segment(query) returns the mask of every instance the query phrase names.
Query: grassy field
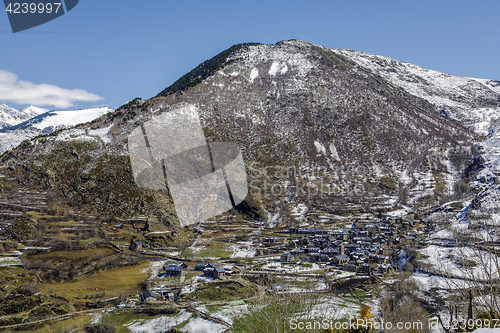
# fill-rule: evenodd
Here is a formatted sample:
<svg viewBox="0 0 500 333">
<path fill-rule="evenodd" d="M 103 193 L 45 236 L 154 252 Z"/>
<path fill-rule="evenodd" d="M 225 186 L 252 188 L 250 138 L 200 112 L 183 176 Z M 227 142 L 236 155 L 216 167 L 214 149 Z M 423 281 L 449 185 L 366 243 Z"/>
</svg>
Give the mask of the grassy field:
<svg viewBox="0 0 500 333">
<path fill-rule="evenodd" d="M 80 316 L 56 323 L 51 325 L 47 325 L 41 328 L 28 330 L 17 331 L 15 332 L 24 333 L 32 332 L 37 333 L 62 333 L 71 332 L 75 333 L 86 332 L 84 329 L 85 326 L 89 325 L 93 316 L 87 315 L 85 316 Z"/>
<path fill-rule="evenodd" d="M 99 256 L 106 257 L 115 254 L 114 250 L 107 248 L 99 248 L 95 249 L 91 249 L 76 251 L 67 251 L 63 250 L 50 252 L 41 254 L 26 256 L 31 262 L 35 262 L 39 260 L 44 262 L 51 261 L 53 262 L 68 261 L 75 263 L 86 261 L 89 257 Z"/>
<path fill-rule="evenodd" d="M 209 283 L 199 286 L 196 291 L 200 300 L 209 302 L 220 301 L 224 301 L 237 300 L 247 298 L 253 296 L 257 290 L 253 287 L 249 285 L 244 285 L 236 281 L 227 283 L 223 282 L 213 283 Z"/>
<path fill-rule="evenodd" d="M 139 265 L 123 267 L 113 269 L 94 275 L 80 279 L 76 281 L 59 283 L 48 283 L 42 285 L 42 291 L 46 293 L 51 292 L 65 297 L 71 299 L 89 298 L 96 294 L 104 294 L 101 298 L 107 298 L 116 296 L 120 296 L 123 292 L 128 293 L 134 293 L 140 290 L 139 283 L 143 280 L 149 277 L 151 270 L 148 262 Z"/>
<path fill-rule="evenodd" d="M 182 257 L 191 259 L 195 259 L 214 258 L 228 257 L 233 253 L 227 246 L 227 244 L 216 242 L 209 242 L 205 247 L 198 251 L 194 251 L 190 248 L 186 249 L 183 254 Z"/>
<path fill-rule="evenodd" d="M 34 332 L 35 333 L 65 333 L 69 332 L 76 333 L 82 333 L 86 332 L 85 327 L 90 325 L 95 314 L 89 314 L 75 317 L 54 324 L 48 325 L 38 329 L 17 331 L 17 332 L 22 333 Z M 126 325 L 135 320 L 150 320 L 159 317 L 163 315 L 151 316 L 146 314 L 138 313 L 131 311 L 126 311 L 122 312 L 113 312 L 106 314 L 107 318 L 107 321 L 114 323 L 116 328 L 116 333 L 127 333 L 132 332 L 124 325 Z"/>
</svg>

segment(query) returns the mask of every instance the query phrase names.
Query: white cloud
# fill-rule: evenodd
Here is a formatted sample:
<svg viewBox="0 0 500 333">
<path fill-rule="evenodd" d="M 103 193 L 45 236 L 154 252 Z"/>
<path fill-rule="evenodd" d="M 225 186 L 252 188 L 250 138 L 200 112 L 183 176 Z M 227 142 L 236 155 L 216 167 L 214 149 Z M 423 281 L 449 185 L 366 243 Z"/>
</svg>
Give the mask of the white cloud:
<svg viewBox="0 0 500 333">
<path fill-rule="evenodd" d="M 67 108 L 73 106 L 75 102 L 89 102 L 101 100 L 104 98 L 80 89 L 67 89 L 49 84 L 36 84 L 32 82 L 20 80 L 16 74 L 4 70 L 0 70 L 0 101 L 10 102 L 20 104 L 31 104 L 39 106 L 53 106 L 57 108 Z"/>
</svg>

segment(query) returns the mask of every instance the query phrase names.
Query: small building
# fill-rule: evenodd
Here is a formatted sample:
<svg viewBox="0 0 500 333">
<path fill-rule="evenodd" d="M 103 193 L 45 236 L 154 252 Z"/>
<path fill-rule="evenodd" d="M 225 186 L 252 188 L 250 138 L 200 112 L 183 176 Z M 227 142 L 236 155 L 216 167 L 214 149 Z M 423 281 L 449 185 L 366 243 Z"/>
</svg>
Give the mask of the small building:
<svg viewBox="0 0 500 333">
<path fill-rule="evenodd" d="M 403 235 L 400 239 L 402 243 L 407 244 L 412 242 L 415 241 L 415 237 L 408 235 Z"/>
<path fill-rule="evenodd" d="M 378 268 L 379 273 L 383 274 L 387 273 L 391 273 L 395 271 L 394 270 L 392 266 L 388 264 L 380 264 Z"/>
<path fill-rule="evenodd" d="M 280 256 L 280 261 L 283 262 L 292 262 L 294 260 L 294 256 L 290 253 L 285 253 Z"/>
<path fill-rule="evenodd" d="M 298 245 L 308 245 L 309 243 L 309 238 L 305 237 L 302 237 L 298 239 L 297 242 Z"/>
<path fill-rule="evenodd" d="M 265 237 L 262 242 L 262 243 L 266 243 L 270 244 L 271 243 L 275 243 L 275 238 L 273 237 Z"/>
<path fill-rule="evenodd" d="M 392 248 L 387 247 L 383 247 L 382 250 L 382 254 L 386 256 L 388 256 L 392 255 L 393 251 L 394 252 Z"/>
<path fill-rule="evenodd" d="M 141 251 L 143 246 L 142 242 L 138 241 L 135 242 L 134 242 L 130 245 L 129 249 L 132 251 L 136 252 Z"/>
<path fill-rule="evenodd" d="M 318 253 L 320 252 L 320 248 L 318 247 L 308 247 L 304 248 L 305 252 L 310 253 Z"/>
<path fill-rule="evenodd" d="M 343 268 L 348 271 L 351 272 L 357 272 L 359 268 L 358 265 L 350 263 L 347 263 L 343 265 Z"/>
<path fill-rule="evenodd" d="M 144 290 L 142 294 L 142 300 L 145 302 L 156 302 L 157 300 L 157 296 L 153 294 L 150 290 Z"/>
<path fill-rule="evenodd" d="M 318 262 L 319 260 L 320 254 L 316 252 L 312 253 L 310 253 L 309 256 L 309 261 L 312 262 Z"/>
<path fill-rule="evenodd" d="M 225 265 L 227 266 L 223 266 L 224 270 L 225 270 L 225 274 L 228 275 L 237 274 L 238 272 L 238 268 L 235 266 L 229 265 Z"/>
<path fill-rule="evenodd" d="M 303 260 L 307 258 L 308 256 L 303 249 L 299 248 L 300 249 L 294 249 L 294 250 L 290 252 L 294 257 L 294 259 L 301 260 Z"/>
<path fill-rule="evenodd" d="M 332 262 L 335 264 L 341 265 L 345 265 L 350 259 L 349 256 L 345 255 L 337 255 L 332 258 Z"/>
<path fill-rule="evenodd" d="M 340 249 L 336 247 L 328 247 L 323 250 L 322 251 L 321 253 L 331 257 L 335 255 L 337 255 L 341 254 L 340 251 Z"/>
<path fill-rule="evenodd" d="M 210 267 L 215 268 L 216 266 L 216 264 L 212 263 L 195 263 L 195 271 L 204 271 L 205 268 Z"/>
<path fill-rule="evenodd" d="M 322 262 L 328 262 L 329 260 L 329 256 L 325 254 L 320 254 L 319 257 L 319 261 Z"/>
<path fill-rule="evenodd" d="M 379 254 L 371 254 L 370 257 L 371 260 L 376 263 L 381 264 L 386 264 L 388 262 L 389 258 L 386 256 Z"/>
<path fill-rule="evenodd" d="M 165 267 L 166 276 L 179 276 L 183 273 L 182 272 L 183 267 L 181 263 L 167 263 Z"/>
<path fill-rule="evenodd" d="M 144 290 L 142 294 L 142 300 L 147 303 L 158 302 L 173 300 L 175 296 L 171 288 L 154 288 L 149 290 Z"/>
<path fill-rule="evenodd" d="M 214 278 L 219 278 L 225 274 L 225 269 L 222 267 L 214 267 L 216 268 L 209 266 L 211 267 L 206 267 L 203 272 L 204 272 L 204 276 Z"/>
<path fill-rule="evenodd" d="M 370 273 L 372 269 L 372 266 L 366 263 L 362 263 L 359 267 L 359 270 L 357 270 L 361 273 Z"/>
<path fill-rule="evenodd" d="M 273 254 L 275 250 L 263 248 L 259 248 L 261 249 L 256 249 L 256 256 L 267 255 Z"/>
</svg>

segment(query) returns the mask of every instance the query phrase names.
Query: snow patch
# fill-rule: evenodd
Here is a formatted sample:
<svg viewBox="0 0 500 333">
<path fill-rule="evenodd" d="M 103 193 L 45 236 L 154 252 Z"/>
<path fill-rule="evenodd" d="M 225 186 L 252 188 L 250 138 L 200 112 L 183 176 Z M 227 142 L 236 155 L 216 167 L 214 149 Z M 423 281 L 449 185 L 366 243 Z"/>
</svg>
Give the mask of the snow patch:
<svg viewBox="0 0 500 333">
<path fill-rule="evenodd" d="M 314 144 L 319 155 L 319 153 L 321 153 L 326 156 L 326 150 L 325 146 L 320 143 L 321 142 L 315 141 L 314 140 Z"/>
<path fill-rule="evenodd" d="M 270 74 L 268 75 L 275 76 L 279 69 L 280 65 L 280 63 L 275 61 L 276 62 L 273 62 L 270 69 L 268 73 Z"/>
<path fill-rule="evenodd" d="M 193 313 L 186 312 L 182 309 L 180 314 L 174 317 L 164 316 L 157 318 L 149 320 L 134 320 L 129 323 L 125 325 L 132 333 L 162 333 L 169 330 L 191 318 Z"/>
<path fill-rule="evenodd" d="M 251 70 L 250 77 L 250 82 L 253 83 L 255 79 L 259 76 L 259 70 L 255 67 Z"/>
<path fill-rule="evenodd" d="M 333 142 L 331 143 L 330 143 L 329 147 L 331 154 L 332 158 L 335 160 L 340 162 L 341 161 L 337 151 L 336 147 Z"/>
<path fill-rule="evenodd" d="M 88 132 L 90 136 L 96 136 L 100 138 L 104 143 L 111 143 L 111 138 L 108 136 L 109 132 L 113 125 L 111 125 L 111 126 L 103 128 L 97 129 L 93 129 Z"/>
<path fill-rule="evenodd" d="M 184 327 L 179 330 L 184 332 L 195 333 L 220 333 L 225 331 L 229 328 L 221 324 L 212 322 L 199 317 L 190 320 Z"/>
</svg>

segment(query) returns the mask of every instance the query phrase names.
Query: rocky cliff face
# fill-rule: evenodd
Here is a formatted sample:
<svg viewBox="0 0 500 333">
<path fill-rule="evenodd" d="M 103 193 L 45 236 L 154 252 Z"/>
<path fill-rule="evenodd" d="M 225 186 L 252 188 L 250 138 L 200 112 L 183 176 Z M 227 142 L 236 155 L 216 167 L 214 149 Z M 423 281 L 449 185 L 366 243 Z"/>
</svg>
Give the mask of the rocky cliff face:
<svg viewBox="0 0 500 333">
<path fill-rule="evenodd" d="M 90 124 L 35 139 L 27 146 L 4 155 L 0 172 L 16 175 L 20 182 L 49 189 L 73 205 L 104 213 L 131 216 L 139 214 L 154 214 L 164 221 L 176 222 L 169 194 L 138 189 L 134 184 L 127 155 L 126 138 L 137 126 L 158 114 L 189 104 L 197 108 L 208 141 L 234 141 L 242 147 L 249 177 L 250 195 L 238 210 L 252 218 L 265 220 L 269 226 L 281 223 L 308 219 L 312 222 L 341 221 L 346 215 L 373 214 L 380 212 L 417 213 L 464 194 L 457 190 L 457 183 L 465 181 L 463 171 L 474 159 L 479 137 L 450 117 L 443 115 L 432 101 L 413 94 L 402 85 L 363 63 L 347 51 L 333 50 L 299 41 L 289 41 L 270 45 L 244 45 L 236 46 L 198 67 L 155 98 L 147 101 L 135 100 Z M 483 103 L 495 103 L 495 96 L 488 96 Z M 240 215 L 237 211 L 232 211 L 223 218 Z M 482 88 L 487 83 L 476 81 Z"/>
</svg>

